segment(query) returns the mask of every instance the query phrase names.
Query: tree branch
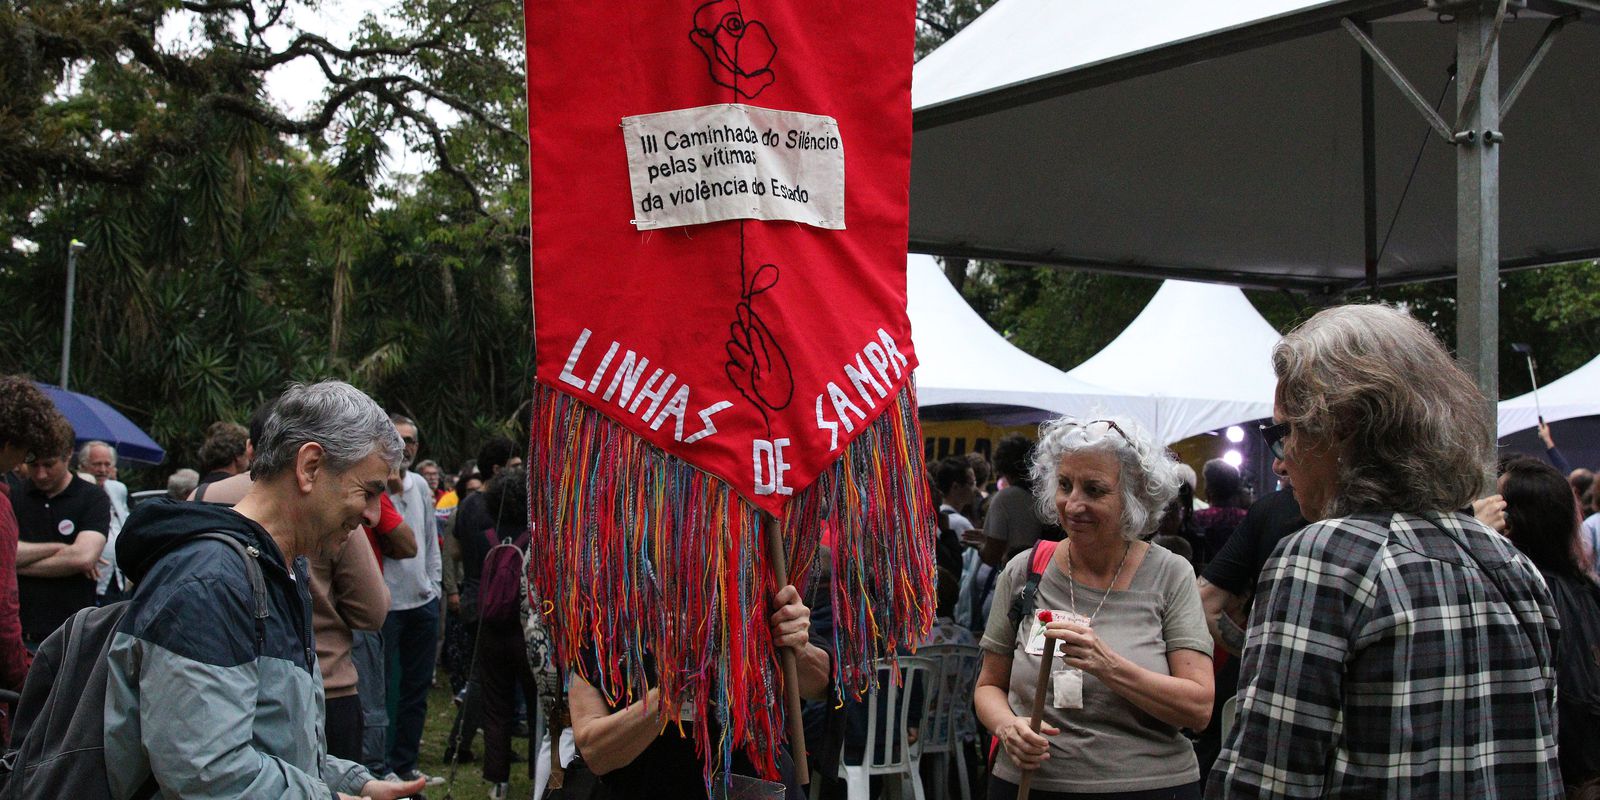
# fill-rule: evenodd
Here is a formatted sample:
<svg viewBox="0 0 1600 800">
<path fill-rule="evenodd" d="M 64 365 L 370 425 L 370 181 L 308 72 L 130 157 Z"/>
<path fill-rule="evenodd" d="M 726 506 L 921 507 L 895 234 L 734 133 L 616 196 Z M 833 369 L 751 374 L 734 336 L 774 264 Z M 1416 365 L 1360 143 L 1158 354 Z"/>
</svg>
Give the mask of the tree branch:
<svg viewBox="0 0 1600 800">
<path fill-rule="evenodd" d="M 427 49 L 440 49 L 444 43 L 441 37 L 434 36 L 397 46 L 340 48 L 321 36 L 302 32 L 282 51 L 263 57 L 253 57 L 245 60 L 245 65 L 252 70 L 267 70 L 302 57 L 318 54 L 330 54 L 341 59 L 350 60 L 379 57 L 408 57 Z"/>
<path fill-rule="evenodd" d="M 240 118 L 278 136 L 316 136 L 335 124 L 341 110 L 364 97 L 388 109 L 396 123 L 415 126 L 431 144 L 438 167 L 467 189 L 477 214 L 495 220 L 485 207 L 484 192 L 449 152 L 447 130 L 425 112 L 427 101 L 438 102 L 488 131 L 527 147 L 528 138 L 493 112 L 457 93 L 400 73 L 349 77 L 350 73 L 405 62 L 428 50 L 471 60 L 476 54 L 453 46 L 463 25 L 477 24 L 491 6 L 484 0 L 464 0 L 453 7 L 450 20 L 428 20 L 427 35 L 405 41 L 368 43 L 342 47 L 319 35 L 299 31 L 286 47 L 276 50 L 264 46 L 264 31 L 281 27 L 286 0 L 178 0 L 174 7 L 157 0 L 113 0 L 90 18 L 23 18 L 13 38 L 26 47 L 39 67 L 109 59 L 120 51 L 155 78 L 152 85 L 176 109 L 185 108 Z M 196 126 L 205 126 L 203 115 L 176 129 L 169 114 L 158 112 L 112 142 L 95 136 L 103 122 L 89 121 L 83 131 L 48 132 L 36 125 L 40 102 L 10 105 L 11 119 L 0 119 L 0 173 L 24 184 L 60 179 L 134 186 L 166 157 L 181 158 L 200 149 Z M 219 42 L 194 57 L 163 52 L 153 37 L 158 23 L 175 7 L 220 21 L 238 13 L 246 24 L 239 42 Z M 331 87 L 321 104 L 299 118 L 285 115 L 258 94 L 262 76 L 274 68 L 301 58 L 312 58 Z"/>
<path fill-rule="evenodd" d="M 498 219 L 488 212 L 483 203 L 480 190 L 467 174 L 455 164 L 450 157 L 443 133 L 435 121 L 412 108 L 399 96 L 384 88 L 373 93 L 387 103 L 398 116 L 409 119 L 424 129 L 432 141 L 439 167 L 452 176 L 465 187 L 470 195 L 476 212 L 485 218 L 498 223 Z"/>
<path fill-rule="evenodd" d="M 253 17 L 254 12 L 253 5 L 245 0 L 222 0 L 218 2 L 204 3 L 191 0 L 183 0 L 180 5 L 185 9 L 199 14 L 214 13 L 224 11 L 239 11 Z"/>
<path fill-rule="evenodd" d="M 404 82 L 412 89 L 449 106 L 457 111 L 470 117 L 500 134 L 519 142 L 526 147 L 528 143 L 527 138 L 509 127 L 494 119 L 477 107 L 460 98 L 409 78 L 405 78 Z"/>
<path fill-rule="evenodd" d="M 934 29 L 943 37 L 947 40 L 955 35 L 956 31 L 947 25 L 936 21 L 928 17 L 917 15 L 916 20 Z"/>
</svg>

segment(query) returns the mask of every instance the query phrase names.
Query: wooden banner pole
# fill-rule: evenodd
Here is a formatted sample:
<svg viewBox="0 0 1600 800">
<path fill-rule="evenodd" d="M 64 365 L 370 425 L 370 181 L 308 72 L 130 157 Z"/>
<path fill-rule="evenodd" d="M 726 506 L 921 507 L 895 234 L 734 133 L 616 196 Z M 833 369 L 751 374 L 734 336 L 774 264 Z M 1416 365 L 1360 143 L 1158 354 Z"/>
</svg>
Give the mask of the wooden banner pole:
<svg viewBox="0 0 1600 800">
<path fill-rule="evenodd" d="M 799 784 L 804 786 L 809 784 L 809 772 L 802 715 L 797 663 L 795 649 L 786 647 L 778 650 L 784 678 L 784 690 L 787 712 L 787 726 L 792 758 L 795 766 Z M 783 546 L 781 533 L 777 519 L 769 513 L 762 512 L 762 527 L 767 546 L 768 559 L 776 585 L 780 588 L 789 584 L 785 551 Z"/>
<path fill-rule="evenodd" d="M 1042 712 L 1049 688 L 1051 669 L 1055 656 L 1055 640 L 1046 639 L 1046 654 L 1042 657 L 1036 681 L 1033 709 L 1030 719 L 1030 729 L 1036 733 L 1040 731 L 1042 724 Z M 1034 770 L 1023 770 L 1021 775 L 1018 787 L 1017 800 L 1028 800 Z"/>
</svg>

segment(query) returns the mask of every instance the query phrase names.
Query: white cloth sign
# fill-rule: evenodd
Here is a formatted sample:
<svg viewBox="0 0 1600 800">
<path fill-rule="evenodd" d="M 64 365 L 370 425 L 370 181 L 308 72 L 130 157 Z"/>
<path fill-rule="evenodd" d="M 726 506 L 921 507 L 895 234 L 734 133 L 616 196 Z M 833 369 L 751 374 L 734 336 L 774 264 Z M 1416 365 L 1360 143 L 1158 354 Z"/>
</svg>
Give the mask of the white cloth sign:
<svg viewBox="0 0 1600 800">
<path fill-rule="evenodd" d="M 698 224 L 733 219 L 789 220 L 827 229 L 844 230 L 844 144 L 836 121 L 830 117 L 737 104 L 720 104 L 622 118 L 633 203 L 631 222 L 641 230 Z"/>
</svg>

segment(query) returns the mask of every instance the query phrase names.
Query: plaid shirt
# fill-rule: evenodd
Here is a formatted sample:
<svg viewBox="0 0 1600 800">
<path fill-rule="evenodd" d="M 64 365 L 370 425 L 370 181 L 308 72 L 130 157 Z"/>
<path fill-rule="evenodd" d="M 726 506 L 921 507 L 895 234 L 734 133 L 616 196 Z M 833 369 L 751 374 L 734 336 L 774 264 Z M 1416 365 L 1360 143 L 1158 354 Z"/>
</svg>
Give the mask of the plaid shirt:
<svg viewBox="0 0 1600 800">
<path fill-rule="evenodd" d="M 1554 641 L 1559 626 L 1551 595 L 1535 567 L 1508 542 L 1465 514 L 1325 519 L 1282 541 L 1262 572 L 1241 671 L 1238 719 L 1210 775 L 1206 797 L 1484 798 L 1494 800 L 1562 797 L 1556 745 Z"/>
</svg>

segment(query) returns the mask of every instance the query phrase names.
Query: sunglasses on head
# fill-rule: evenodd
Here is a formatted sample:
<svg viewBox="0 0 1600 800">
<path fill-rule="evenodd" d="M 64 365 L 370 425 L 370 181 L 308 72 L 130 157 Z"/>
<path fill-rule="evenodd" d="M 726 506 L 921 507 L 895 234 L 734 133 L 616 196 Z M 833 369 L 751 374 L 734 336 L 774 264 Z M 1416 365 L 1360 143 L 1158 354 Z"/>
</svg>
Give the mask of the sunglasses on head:
<svg viewBox="0 0 1600 800">
<path fill-rule="evenodd" d="M 1259 426 L 1260 433 L 1266 445 L 1275 458 L 1281 460 L 1285 458 L 1285 440 L 1290 431 L 1290 424 L 1286 422 L 1271 424 L 1264 424 Z"/>
<path fill-rule="evenodd" d="M 1079 422 L 1070 423 L 1074 426 L 1087 430 L 1089 426 L 1097 424 L 1103 424 L 1107 426 L 1108 432 L 1114 431 L 1125 440 L 1131 442 L 1131 438 L 1120 427 L 1116 422 L 1108 419 L 1101 419 L 1078 423 Z"/>
</svg>

